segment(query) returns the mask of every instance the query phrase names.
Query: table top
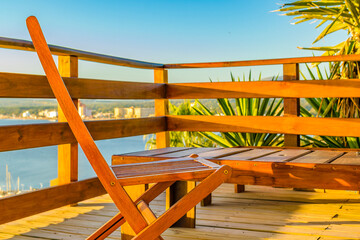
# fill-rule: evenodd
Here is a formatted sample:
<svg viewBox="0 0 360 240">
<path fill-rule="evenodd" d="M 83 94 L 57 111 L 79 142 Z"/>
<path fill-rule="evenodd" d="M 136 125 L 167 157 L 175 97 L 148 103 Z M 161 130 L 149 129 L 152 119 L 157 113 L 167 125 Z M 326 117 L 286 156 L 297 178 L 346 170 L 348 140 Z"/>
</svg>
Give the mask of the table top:
<svg viewBox="0 0 360 240">
<path fill-rule="evenodd" d="M 196 154 L 200 157 L 208 159 L 227 160 L 234 160 L 274 162 L 308 163 L 325 164 L 335 164 L 356 165 L 360 165 L 360 156 L 358 151 L 343 149 L 338 150 L 332 149 L 313 149 L 291 148 L 254 147 L 215 148 L 202 148 L 180 147 L 170 147 L 166 148 L 150 150 L 121 154 L 117 154 L 112 157 L 113 164 L 118 164 L 119 160 L 123 164 L 132 162 L 136 159 L 138 160 L 149 161 L 173 158 L 186 157 L 192 154 Z"/>
</svg>

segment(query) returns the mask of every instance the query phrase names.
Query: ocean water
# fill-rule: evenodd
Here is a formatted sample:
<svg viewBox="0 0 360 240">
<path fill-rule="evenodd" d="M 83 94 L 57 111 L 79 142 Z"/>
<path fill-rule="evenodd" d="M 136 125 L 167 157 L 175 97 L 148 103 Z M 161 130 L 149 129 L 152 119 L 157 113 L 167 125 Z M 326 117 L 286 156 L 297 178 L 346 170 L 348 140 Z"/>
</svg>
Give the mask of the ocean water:
<svg viewBox="0 0 360 240">
<path fill-rule="evenodd" d="M 0 186 L 2 190 L 5 190 L 6 182 L 6 164 L 12 177 L 12 188 L 17 190 L 17 180 L 20 176 L 20 189 L 48 187 L 51 180 L 57 177 L 57 146 L 51 146 L 49 147 L 45 147 L 12 151 L 4 152 L 0 152 Z M 124 138 L 96 141 L 96 143 L 104 157 L 110 165 L 112 155 L 122 153 L 138 151 L 144 150 L 145 146 L 145 141 L 142 136 L 136 136 Z M 95 176 L 95 174 L 79 146 L 79 179 L 84 179 Z M 25 124 L 44 123 L 50 121 L 44 120 L 26 120 L 0 119 L 0 125 L 12 125 Z"/>
</svg>

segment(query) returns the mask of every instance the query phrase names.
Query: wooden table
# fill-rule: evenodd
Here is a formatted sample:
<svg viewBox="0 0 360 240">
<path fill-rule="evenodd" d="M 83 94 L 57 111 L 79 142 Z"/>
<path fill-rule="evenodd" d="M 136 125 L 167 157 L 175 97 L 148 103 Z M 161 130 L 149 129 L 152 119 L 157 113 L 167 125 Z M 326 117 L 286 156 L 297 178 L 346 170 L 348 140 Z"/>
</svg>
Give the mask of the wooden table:
<svg viewBox="0 0 360 240">
<path fill-rule="evenodd" d="M 172 158 L 186 157 L 192 154 L 196 154 L 203 158 L 213 161 L 219 164 L 227 164 L 233 168 L 233 176 L 228 182 L 244 185 L 260 185 L 280 187 L 307 188 L 335 189 L 342 190 L 360 190 L 360 157 L 357 150 L 343 149 L 318 149 L 292 148 L 254 147 L 218 148 L 200 148 L 171 147 L 159 149 L 142 151 L 117 155 L 113 155 L 112 160 L 112 165 L 144 161 L 154 161 Z"/>
<path fill-rule="evenodd" d="M 341 149 L 316 149 L 295 148 L 251 147 L 221 148 L 200 148 L 171 147 L 116 155 L 112 156 L 112 165 L 140 162 L 166 160 L 164 159 L 186 157 L 192 154 L 196 154 L 200 157 L 213 161 L 219 164 L 225 164 L 231 166 L 233 170 L 232 178 L 228 181 L 235 184 L 235 192 L 240 192 L 244 191 L 244 185 L 258 185 L 278 187 L 303 188 L 312 189 L 316 188 L 323 189 L 354 190 L 360 190 L 360 157 L 357 150 Z M 167 193 L 166 204 L 167 208 L 173 204 L 193 188 L 196 183 L 188 182 L 178 182 L 171 187 Z M 194 208 L 182 218 L 174 226 L 195 228 L 196 212 Z M 139 191 L 144 191 L 145 187 L 139 186 L 138 189 L 127 191 L 130 195 L 139 193 Z M 211 194 L 201 202 L 203 206 L 211 204 Z"/>
</svg>

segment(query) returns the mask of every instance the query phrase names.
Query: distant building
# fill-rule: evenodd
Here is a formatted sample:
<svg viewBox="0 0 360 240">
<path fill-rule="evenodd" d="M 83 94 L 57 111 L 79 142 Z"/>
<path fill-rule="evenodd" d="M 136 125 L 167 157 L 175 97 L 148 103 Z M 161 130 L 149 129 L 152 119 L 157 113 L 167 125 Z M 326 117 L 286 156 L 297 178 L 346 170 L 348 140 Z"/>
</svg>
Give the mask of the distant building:
<svg viewBox="0 0 360 240">
<path fill-rule="evenodd" d="M 58 116 L 58 112 L 56 110 L 52 110 L 50 111 L 46 109 L 47 110 L 41 111 L 37 114 L 41 117 L 52 118 L 57 118 Z"/>
<path fill-rule="evenodd" d="M 114 108 L 114 118 L 123 118 L 124 116 L 124 111 L 125 113 L 124 108 Z"/>
<path fill-rule="evenodd" d="M 124 118 L 140 118 L 141 116 L 141 108 L 136 108 L 132 106 L 133 107 L 125 108 L 125 112 L 126 111 Z"/>
<path fill-rule="evenodd" d="M 114 117 L 117 118 L 137 118 L 146 117 L 154 115 L 154 108 L 138 108 L 131 106 L 133 107 L 125 108 L 114 108 Z"/>
<path fill-rule="evenodd" d="M 46 109 L 46 110 L 40 112 L 37 114 L 41 117 L 52 118 L 56 118 L 58 116 L 58 112 L 55 110 L 50 111 Z"/>
<path fill-rule="evenodd" d="M 79 114 L 82 118 L 91 117 L 92 115 L 92 110 L 88 109 L 85 104 L 81 103 L 80 102 L 78 110 Z"/>
<path fill-rule="evenodd" d="M 30 113 L 29 111 L 26 111 L 22 113 L 22 117 L 25 118 L 29 118 L 31 114 Z"/>
</svg>

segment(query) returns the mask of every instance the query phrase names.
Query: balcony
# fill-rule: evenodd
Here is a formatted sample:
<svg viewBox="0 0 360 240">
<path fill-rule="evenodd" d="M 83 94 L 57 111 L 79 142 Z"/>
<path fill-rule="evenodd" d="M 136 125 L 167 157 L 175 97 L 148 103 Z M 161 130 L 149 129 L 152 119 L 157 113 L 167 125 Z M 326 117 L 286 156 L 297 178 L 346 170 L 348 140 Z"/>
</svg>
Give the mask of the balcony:
<svg viewBox="0 0 360 240">
<path fill-rule="evenodd" d="M 173 64 L 160 64 L 109 56 L 56 46 L 50 46 L 52 53 L 59 56 L 59 69 L 75 103 L 79 104 L 79 99 L 155 99 L 155 117 L 98 121 L 88 121 L 86 124 L 95 140 L 110 139 L 156 133 L 158 149 L 170 146 L 169 131 L 194 131 L 272 133 L 284 134 L 285 147 L 302 151 L 307 155 L 315 151 L 307 149 L 299 149 L 299 135 L 311 134 L 315 135 L 360 137 L 359 119 L 319 118 L 299 117 L 299 98 L 330 97 L 360 97 L 360 82 L 356 79 L 299 81 L 299 64 L 304 63 L 338 61 L 359 61 L 359 55 L 334 56 L 205 63 Z M 232 185 L 226 183 L 212 195 L 212 205 L 198 207 L 187 215 L 188 220 L 178 225 L 186 228 L 173 227 L 163 234 L 165 239 L 266 239 L 358 239 L 360 235 L 356 218 L 359 213 L 358 205 L 359 175 L 358 161 L 353 161 L 358 150 L 342 149 L 338 157 L 319 162 L 319 158 L 304 162 L 291 162 L 294 158 L 283 160 L 262 160 L 256 163 L 252 162 L 253 158 L 225 162 L 236 170 L 238 175 L 230 182 L 235 184 L 237 191 L 244 185 L 263 185 L 259 186 L 247 186 L 245 192 L 234 193 Z M 0 199 L 0 238 L 29 239 L 33 238 L 54 239 L 83 239 L 117 212 L 97 178 L 78 181 L 78 145 L 60 110 L 57 123 L 0 126 L 0 151 L 7 151 L 59 145 L 58 174 L 52 182 L 52 187 L 6 198 Z M 168 99 L 210 99 L 225 98 L 284 98 L 284 116 L 169 116 L 168 109 Z M 284 81 L 235 82 L 219 83 L 168 83 L 168 71 L 175 69 L 256 66 L 263 65 L 284 65 Z M 154 83 L 147 83 L 86 79 L 78 77 L 78 60 L 143 69 L 154 71 Z M 0 98 L 54 98 L 45 76 L 9 73 L 0 73 Z M 34 51 L 31 41 L 0 38 L 0 47 L 28 51 Z M 157 215 L 172 201 L 162 195 L 152 203 Z M 301 187 L 310 188 L 323 188 L 336 190 L 325 193 L 317 192 L 296 192 L 286 188 Z M 188 191 L 188 187 L 173 187 L 169 194 L 183 194 Z M 349 153 L 353 159 L 336 164 L 330 164 Z M 145 161 L 146 159 L 135 155 L 131 161 Z M 112 237 L 120 237 L 120 232 L 115 232 Z M 129 195 L 136 191 L 129 188 Z"/>
</svg>

